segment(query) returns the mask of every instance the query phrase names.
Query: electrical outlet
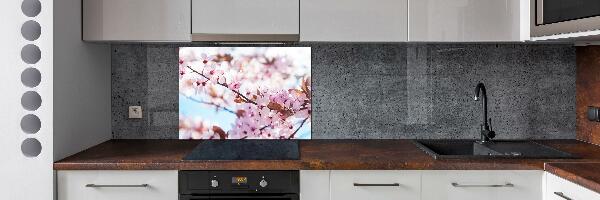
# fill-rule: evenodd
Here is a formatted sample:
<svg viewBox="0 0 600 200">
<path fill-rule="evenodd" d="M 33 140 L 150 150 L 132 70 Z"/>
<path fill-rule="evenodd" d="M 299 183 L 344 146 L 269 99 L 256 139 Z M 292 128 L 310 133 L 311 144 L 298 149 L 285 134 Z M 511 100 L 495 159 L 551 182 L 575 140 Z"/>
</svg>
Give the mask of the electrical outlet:
<svg viewBox="0 0 600 200">
<path fill-rule="evenodd" d="M 132 119 L 138 119 L 142 118 L 142 107 L 140 106 L 129 106 L 129 118 Z"/>
</svg>

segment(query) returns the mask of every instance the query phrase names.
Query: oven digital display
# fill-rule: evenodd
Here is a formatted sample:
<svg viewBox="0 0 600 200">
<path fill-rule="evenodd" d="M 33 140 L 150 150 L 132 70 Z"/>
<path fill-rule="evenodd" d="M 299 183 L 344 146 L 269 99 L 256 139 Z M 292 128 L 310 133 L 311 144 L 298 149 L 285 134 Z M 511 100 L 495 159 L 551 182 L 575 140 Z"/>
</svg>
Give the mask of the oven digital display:
<svg viewBox="0 0 600 200">
<path fill-rule="evenodd" d="M 232 177 L 232 184 L 241 185 L 246 185 L 248 181 L 247 177 L 235 176 L 237 177 Z"/>
</svg>

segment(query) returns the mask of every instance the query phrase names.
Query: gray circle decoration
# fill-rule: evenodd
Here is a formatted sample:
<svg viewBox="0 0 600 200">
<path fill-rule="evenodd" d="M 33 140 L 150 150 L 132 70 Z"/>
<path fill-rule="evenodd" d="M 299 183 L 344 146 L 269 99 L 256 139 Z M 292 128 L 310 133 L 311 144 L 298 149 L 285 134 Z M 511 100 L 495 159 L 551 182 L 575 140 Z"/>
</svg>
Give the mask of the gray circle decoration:
<svg viewBox="0 0 600 200">
<path fill-rule="evenodd" d="M 38 62 L 41 58 L 41 52 L 38 46 L 37 46 L 33 44 L 29 44 L 25 46 L 24 46 L 21 51 L 21 57 L 24 62 L 28 64 L 34 64 Z"/>
<path fill-rule="evenodd" d="M 21 33 L 23 37 L 27 40 L 32 41 L 36 40 L 40 37 L 41 33 L 41 27 L 39 23 L 35 21 L 31 20 L 29 20 L 22 25 L 21 29 Z"/>
<path fill-rule="evenodd" d="M 35 87 L 39 85 L 41 81 L 41 74 L 39 70 L 35 68 L 28 68 L 24 70 L 21 75 L 21 80 L 22 84 L 26 86 L 31 88 Z"/>
<path fill-rule="evenodd" d="M 41 11 L 41 2 L 38 0 L 24 0 L 21 5 L 21 9 L 23 13 L 24 14 L 29 17 L 34 17 L 38 15 Z"/>
<path fill-rule="evenodd" d="M 41 97 L 37 92 L 33 91 L 27 91 L 22 95 L 21 102 L 23 108 L 29 111 L 34 111 L 38 109 L 41 105 L 42 101 Z"/>
<path fill-rule="evenodd" d="M 33 138 L 28 138 L 24 140 L 21 145 L 21 150 L 23 154 L 27 157 L 37 157 L 41 152 L 42 148 L 41 144 L 37 139 Z"/>
<path fill-rule="evenodd" d="M 27 114 L 29 115 L 25 115 L 21 120 L 20 124 L 23 131 L 28 134 L 34 134 L 38 132 L 40 130 L 41 126 L 41 122 L 39 118 L 37 116 L 32 114 Z"/>
</svg>

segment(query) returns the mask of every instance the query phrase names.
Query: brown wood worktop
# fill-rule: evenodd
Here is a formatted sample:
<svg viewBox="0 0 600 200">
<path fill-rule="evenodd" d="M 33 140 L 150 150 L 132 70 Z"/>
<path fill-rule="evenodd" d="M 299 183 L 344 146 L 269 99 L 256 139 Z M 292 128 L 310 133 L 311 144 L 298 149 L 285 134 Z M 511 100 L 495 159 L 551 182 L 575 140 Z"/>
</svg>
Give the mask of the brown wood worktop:
<svg viewBox="0 0 600 200">
<path fill-rule="evenodd" d="M 419 149 L 409 140 L 306 140 L 300 141 L 300 160 L 276 161 L 255 161 L 251 160 L 235 161 L 185 161 L 181 159 L 202 141 L 178 140 L 110 140 L 57 162 L 53 165 L 55 170 L 307 170 L 389 170 L 402 169 L 423 170 L 427 169 L 438 170 L 509 170 L 544 169 L 544 163 L 553 162 L 600 162 L 600 147 L 595 145 L 575 140 L 544 140 L 539 142 L 573 154 L 582 159 L 468 159 L 436 160 Z"/>
<path fill-rule="evenodd" d="M 571 162 L 567 163 L 547 163 L 545 166 L 545 170 L 551 173 L 570 181 L 585 187 L 596 192 L 600 193 L 600 162 L 592 163 L 576 163 Z"/>
</svg>

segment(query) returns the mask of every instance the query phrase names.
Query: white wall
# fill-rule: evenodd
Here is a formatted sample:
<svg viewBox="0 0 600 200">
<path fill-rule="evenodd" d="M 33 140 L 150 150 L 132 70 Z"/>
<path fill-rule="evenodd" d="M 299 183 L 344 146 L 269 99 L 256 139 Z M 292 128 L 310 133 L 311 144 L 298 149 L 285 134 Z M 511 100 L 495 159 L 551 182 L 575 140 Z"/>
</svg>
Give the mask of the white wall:
<svg viewBox="0 0 600 200">
<path fill-rule="evenodd" d="M 62 158 L 109 139 L 111 135 L 110 128 L 110 49 L 109 45 L 89 44 L 81 42 L 81 0 L 41 0 L 41 12 L 37 15 L 27 17 L 21 10 L 23 0 L 0 1 L 0 18 L 2 22 L 0 28 L 0 81 L 0 95 L 0 156 L 0 199 L 31 200 L 54 199 L 53 162 Z M 26 40 L 21 34 L 21 24 L 32 19 L 41 25 L 41 36 L 33 41 Z M 28 65 L 21 58 L 21 48 L 29 44 L 39 46 L 42 58 L 37 62 Z M 41 80 L 39 85 L 30 88 L 21 83 L 21 73 L 27 68 L 34 68 L 40 70 Z M 21 127 L 21 119 L 28 114 L 36 115 L 41 121 L 40 130 L 28 135 Z M 27 91 L 33 91 L 38 93 L 42 100 L 39 108 L 27 110 L 21 105 L 21 97 Z M 38 156 L 26 157 L 21 150 L 22 142 L 27 138 L 39 140 L 42 148 Z"/>
<path fill-rule="evenodd" d="M 54 160 L 58 160 L 105 141 L 111 138 L 111 79 L 110 46 L 106 44 L 92 43 L 84 43 L 81 39 L 81 0 L 54 0 L 54 76 Z"/>
<path fill-rule="evenodd" d="M 52 66 L 53 28 L 52 23 L 53 9 L 53 1 L 41 0 L 41 13 L 34 17 L 27 17 L 21 11 L 22 0 L 1 0 L 0 5 L 0 58 L 1 62 L 0 67 L 0 179 L 0 200 L 36 200 L 53 199 L 53 173 L 52 169 L 53 157 L 53 124 L 52 120 L 53 102 L 52 97 L 53 93 L 52 86 L 53 75 Z M 37 40 L 27 41 L 20 35 L 21 25 L 28 20 L 36 20 L 41 26 L 41 36 Z M 36 64 L 27 64 L 21 60 L 20 52 L 22 47 L 28 44 L 33 44 L 39 46 L 41 53 L 41 58 Z M 41 83 L 35 87 L 29 88 L 21 83 L 21 73 L 28 67 L 33 67 L 39 70 L 42 76 Z M 27 114 L 33 114 L 39 117 L 41 122 L 40 130 L 33 134 L 27 134 L 22 131 L 20 125 L 21 118 Z M 21 96 L 26 91 L 36 91 L 41 97 L 42 101 L 40 107 L 32 111 L 26 111 L 21 104 Z M 27 138 L 34 138 L 42 144 L 41 153 L 35 157 L 26 157 L 21 151 L 21 143 Z"/>
</svg>

